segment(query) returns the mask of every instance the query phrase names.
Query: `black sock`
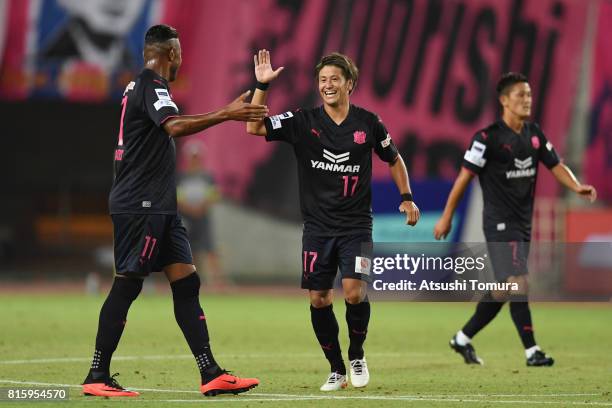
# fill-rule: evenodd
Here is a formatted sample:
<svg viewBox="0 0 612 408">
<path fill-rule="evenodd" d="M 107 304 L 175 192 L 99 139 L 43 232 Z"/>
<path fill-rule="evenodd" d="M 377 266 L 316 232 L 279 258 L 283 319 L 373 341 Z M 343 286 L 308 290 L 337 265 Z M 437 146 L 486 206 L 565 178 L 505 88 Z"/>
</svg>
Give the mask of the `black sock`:
<svg viewBox="0 0 612 408">
<path fill-rule="evenodd" d="M 527 349 L 536 345 L 532 323 L 531 314 L 528 302 L 528 299 L 526 295 L 513 295 L 510 299 L 510 311 L 512 319 L 515 325 L 525 349 Z"/>
<path fill-rule="evenodd" d="M 222 371 L 217 364 L 213 356 L 210 348 L 208 331 L 205 316 L 199 302 L 200 279 L 195 272 L 186 277 L 171 283 L 171 287 L 173 295 L 175 317 L 196 360 L 202 379 L 203 384 L 217 377 Z"/>
<path fill-rule="evenodd" d="M 98 328 L 94 355 L 90 371 L 90 375 L 91 379 L 98 379 L 107 378 L 110 374 L 110 364 L 112 356 L 117 347 L 125 326 L 128 311 L 132 303 L 138 296 L 142 288 L 143 283 L 142 279 L 116 277 L 109 293 L 100 311 Z"/>
<path fill-rule="evenodd" d="M 465 325 L 462 330 L 465 335 L 472 338 L 482 329 L 495 318 L 503 306 L 504 302 L 495 301 L 492 297 L 490 292 L 487 292 L 477 305 L 475 313 Z"/>
<path fill-rule="evenodd" d="M 346 307 L 346 320 L 348 328 L 350 343 L 348 352 L 349 360 L 363 359 L 364 355 L 363 345 L 366 339 L 369 320 L 370 318 L 370 304 L 367 297 L 361 303 L 355 304 L 351 304 L 345 301 Z"/>
<path fill-rule="evenodd" d="M 316 308 L 310 305 L 311 315 L 311 322 L 316 336 L 327 359 L 330 363 L 331 371 L 346 375 L 346 368 L 343 359 L 338 339 L 339 331 L 339 326 L 333 311 L 333 304 L 322 308 Z"/>
</svg>

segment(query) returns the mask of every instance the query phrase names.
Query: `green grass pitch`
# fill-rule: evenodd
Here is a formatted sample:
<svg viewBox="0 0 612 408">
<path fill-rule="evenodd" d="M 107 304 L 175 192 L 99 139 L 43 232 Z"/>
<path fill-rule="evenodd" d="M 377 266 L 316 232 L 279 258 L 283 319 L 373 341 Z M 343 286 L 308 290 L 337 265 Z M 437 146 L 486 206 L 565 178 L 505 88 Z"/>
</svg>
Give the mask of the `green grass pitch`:
<svg viewBox="0 0 612 408">
<path fill-rule="evenodd" d="M 0 387 L 29 386 L 39 383 L 72 385 L 69 402 L 43 404 L 44 406 L 97 407 L 128 406 L 143 407 L 191 406 L 195 403 L 237 407 L 300 407 L 425 406 L 429 407 L 548 406 L 612 406 L 612 309 L 609 304 L 535 304 L 532 308 L 538 343 L 558 361 L 553 368 L 526 368 L 523 351 L 506 306 L 495 321 L 474 340 L 475 347 L 486 363 L 484 367 L 467 366 L 447 345 L 450 336 L 466 321 L 475 305 L 459 303 L 374 303 L 366 351 L 371 374 L 371 384 L 363 390 L 349 389 L 335 393 L 321 393 L 318 389 L 330 370 L 312 332 L 306 298 L 222 295 L 201 296 L 211 335 L 212 347 L 219 364 L 239 375 L 260 377 L 261 385 L 247 394 L 206 398 L 197 393 L 199 377 L 195 363 L 173 317 L 171 295 L 142 295 L 134 304 L 128 317 L 128 323 L 111 369 L 122 374 L 118 380 L 126 387 L 144 390 L 138 399 L 104 399 L 81 396 L 77 386 L 85 376 L 90 363 L 99 310 L 104 298 L 72 295 L 4 295 L 0 296 Z M 341 328 L 341 341 L 346 354 L 347 340 L 343 302 L 336 302 L 335 309 Z M 0 402 L 0 407 L 41 407 L 40 403 Z"/>
</svg>

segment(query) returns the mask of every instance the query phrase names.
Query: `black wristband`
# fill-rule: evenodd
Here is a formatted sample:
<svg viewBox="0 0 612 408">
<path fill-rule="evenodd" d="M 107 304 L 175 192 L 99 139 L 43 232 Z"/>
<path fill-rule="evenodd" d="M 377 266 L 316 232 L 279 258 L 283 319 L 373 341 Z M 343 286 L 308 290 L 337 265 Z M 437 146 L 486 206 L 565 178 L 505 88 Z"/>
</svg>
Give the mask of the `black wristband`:
<svg viewBox="0 0 612 408">
<path fill-rule="evenodd" d="M 405 194 L 401 194 L 402 203 L 404 201 L 413 201 L 413 197 L 411 193 L 403 193 Z"/>
<path fill-rule="evenodd" d="M 261 89 L 259 90 L 266 91 L 268 89 L 269 85 L 269 83 L 262 83 L 258 81 L 257 81 L 256 85 L 256 89 Z"/>
</svg>

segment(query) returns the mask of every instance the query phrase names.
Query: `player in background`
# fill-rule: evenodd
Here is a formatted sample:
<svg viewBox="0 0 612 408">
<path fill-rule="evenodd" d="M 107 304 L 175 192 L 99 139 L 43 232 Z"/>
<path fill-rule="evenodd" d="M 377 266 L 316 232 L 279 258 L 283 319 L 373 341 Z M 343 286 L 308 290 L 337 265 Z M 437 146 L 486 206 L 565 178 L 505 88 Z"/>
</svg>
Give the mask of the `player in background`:
<svg viewBox="0 0 612 408">
<path fill-rule="evenodd" d="M 189 236 L 196 267 L 200 275 L 204 272 L 205 283 L 210 290 L 221 290 L 227 287 L 227 282 L 220 265 L 219 258 L 214 240 L 212 209 L 221 199 L 220 193 L 216 186 L 213 175 L 205 168 L 207 152 L 203 144 L 197 141 L 191 141 L 183 147 L 186 164 L 185 170 L 179 174 L 177 189 L 177 203 Z"/>
<path fill-rule="evenodd" d="M 247 123 L 247 132 L 254 135 L 265 136 L 267 141 L 283 141 L 293 145 L 297 160 L 301 208 L 304 221 L 302 261 L 302 288 L 309 290 L 311 319 L 314 332 L 331 367 L 331 372 L 320 390 L 325 391 L 339 390 L 347 386 L 347 374 L 338 339 L 339 327 L 333 311 L 333 283 L 339 268 L 341 274 L 350 344 L 348 352 L 351 384 L 356 387 L 365 387 L 369 381 L 369 373 L 363 347 L 367 332 L 370 315 L 370 306 L 366 293 L 371 264 L 368 248 L 372 243 L 371 186 L 372 150 L 384 161 L 388 163 L 391 175 L 399 191 L 399 211 L 406 213 L 406 224 L 415 225 L 420 215 L 412 197 L 406 167 L 389 134 L 378 116 L 360 107 L 350 104 L 349 97 L 357 84 L 358 69 L 348 57 L 338 53 L 333 53 L 322 58 L 315 68 L 315 78 L 322 103 L 319 107 L 293 111 Z M 272 69 L 269 51 L 261 50 L 254 57 L 256 79 L 258 83 L 252 100 L 253 104 L 264 104 L 269 85 L 284 68 Z"/>
<path fill-rule="evenodd" d="M 228 120 L 248 121 L 262 119 L 268 111 L 265 106 L 244 103 L 247 92 L 219 111 L 196 115 L 181 115 L 173 100 L 168 83 L 175 80 L 181 63 L 181 50 L 178 34 L 174 28 L 166 25 L 155 25 L 146 32 L 144 48 L 144 68 L 135 80 L 129 83 L 123 96 L 120 126 L 114 164 L 115 175 L 109 199 L 109 206 L 114 228 L 115 277 L 109 294 L 101 309 L 92 365 L 83 384 L 84 395 L 111 397 L 116 396 L 138 396 L 137 392 L 123 389 L 110 373 L 111 359 L 124 329 L 129 308 L 141 291 L 144 277 L 154 271 L 163 271 L 171 286 L 176 320 L 197 362 L 201 375 L 201 392 L 206 395 L 243 392 L 257 386 L 258 379 L 242 379 L 228 373 L 216 363 L 210 347 L 206 319 L 199 302 L 200 281 L 193 265 L 191 251 L 184 226 L 177 212 L 175 138 L 193 134 Z"/>
<path fill-rule="evenodd" d="M 533 207 L 538 163 L 542 162 L 562 185 L 592 202 L 596 199 L 596 191 L 593 186 L 581 184 L 567 166 L 561 162 L 555 150 L 538 125 L 527 121 L 531 113 L 532 95 L 527 78 L 520 73 L 507 73 L 502 76 L 497 85 L 498 98 L 503 110 L 501 119 L 475 134 L 465 154 L 462 167 L 448 198 L 443 214 L 434 227 L 434 237 L 439 240 L 446 237 L 451 230 L 452 217 L 469 183 L 477 174 L 482 188 L 484 205 L 483 218 L 483 228 L 495 277 L 500 282 L 517 283 L 520 290 L 509 292 L 497 291 L 486 293 L 477 306 L 474 314 L 461 330 L 450 340 L 450 347 L 463 356 L 466 364 L 483 364 L 471 343 L 474 336 L 495 318 L 505 302 L 509 301 L 510 313 L 524 347 L 528 366 L 552 366 L 555 360 L 545 354 L 536 343 L 528 299 L 527 261 L 531 234 Z"/>
</svg>

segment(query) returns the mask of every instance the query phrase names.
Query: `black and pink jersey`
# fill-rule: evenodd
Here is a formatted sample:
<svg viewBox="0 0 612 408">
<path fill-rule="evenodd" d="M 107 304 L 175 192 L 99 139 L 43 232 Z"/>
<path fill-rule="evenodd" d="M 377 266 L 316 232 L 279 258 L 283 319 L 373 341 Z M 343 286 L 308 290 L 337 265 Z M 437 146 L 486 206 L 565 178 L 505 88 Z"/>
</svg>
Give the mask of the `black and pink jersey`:
<svg viewBox="0 0 612 408">
<path fill-rule="evenodd" d="M 291 111 L 264 119 L 267 132 L 266 141 L 284 141 L 292 144 L 297 159 L 301 209 L 304 222 L 304 235 L 339 236 L 372 231 L 371 194 L 372 160 L 372 149 L 383 161 L 391 163 L 396 160 L 398 152 L 389 134 L 377 115 L 359 107 L 351 105 L 346 119 L 339 125 L 332 120 L 322 107 L 304 110 Z"/>
<path fill-rule="evenodd" d="M 484 206 L 483 217 L 483 224 L 486 235 L 504 232 L 522 233 L 525 239 L 530 238 L 534 198 L 537 178 L 538 163 L 542 162 L 549 169 L 559 164 L 560 160 L 554 148 L 537 124 L 525 122 L 520 134 L 516 133 L 500 120 L 475 134 L 464 157 L 463 167 L 478 175 L 483 193 Z"/>
<path fill-rule="evenodd" d="M 175 167 L 176 169 L 175 143 L 162 127 L 163 122 L 180 113 L 173 100 L 166 80 L 151 70 L 145 68 L 135 80 L 128 84 L 123 97 L 119 132 L 114 161 L 114 179 L 109 199 L 110 214 L 132 213 L 163 214 L 176 214 L 177 210 Z"/>
</svg>

